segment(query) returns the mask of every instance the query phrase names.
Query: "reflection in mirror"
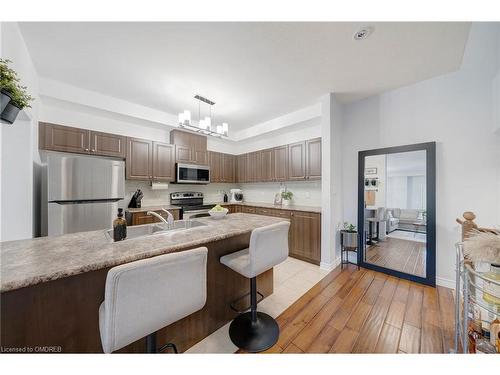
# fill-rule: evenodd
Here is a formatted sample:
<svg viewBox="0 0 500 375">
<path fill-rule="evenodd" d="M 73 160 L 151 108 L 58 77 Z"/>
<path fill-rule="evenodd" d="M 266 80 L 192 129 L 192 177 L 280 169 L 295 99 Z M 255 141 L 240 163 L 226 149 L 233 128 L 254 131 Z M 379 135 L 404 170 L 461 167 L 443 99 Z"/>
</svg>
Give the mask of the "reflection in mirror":
<svg viewBox="0 0 500 375">
<path fill-rule="evenodd" d="M 382 267 L 426 278 L 426 244 L 427 232 L 426 209 L 426 150 L 415 151 L 365 156 L 365 163 L 364 184 L 365 212 L 364 261 Z"/>
</svg>

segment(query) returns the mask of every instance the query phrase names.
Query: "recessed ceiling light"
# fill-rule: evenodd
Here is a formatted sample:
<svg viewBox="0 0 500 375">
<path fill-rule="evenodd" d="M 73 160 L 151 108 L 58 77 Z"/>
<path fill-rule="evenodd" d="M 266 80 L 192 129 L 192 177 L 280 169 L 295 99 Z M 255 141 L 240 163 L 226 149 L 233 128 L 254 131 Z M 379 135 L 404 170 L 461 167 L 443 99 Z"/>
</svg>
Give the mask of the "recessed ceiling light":
<svg viewBox="0 0 500 375">
<path fill-rule="evenodd" d="M 355 32 L 353 36 L 354 40 L 361 40 L 365 39 L 373 33 L 373 28 L 371 27 L 364 27 L 359 30 Z"/>
</svg>

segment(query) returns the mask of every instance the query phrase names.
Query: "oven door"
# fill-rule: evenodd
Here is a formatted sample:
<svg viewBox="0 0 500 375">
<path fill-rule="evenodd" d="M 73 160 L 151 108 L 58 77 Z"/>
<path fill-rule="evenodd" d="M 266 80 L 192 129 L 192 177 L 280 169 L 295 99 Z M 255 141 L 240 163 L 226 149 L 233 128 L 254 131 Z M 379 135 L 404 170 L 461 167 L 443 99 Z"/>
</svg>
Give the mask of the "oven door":
<svg viewBox="0 0 500 375">
<path fill-rule="evenodd" d="M 209 166 L 205 166 L 186 164 L 177 163 L 176 178 L 176 183 L 202 184 L 206 184 L 210 183 L 210 170 Z"/>
</svg>

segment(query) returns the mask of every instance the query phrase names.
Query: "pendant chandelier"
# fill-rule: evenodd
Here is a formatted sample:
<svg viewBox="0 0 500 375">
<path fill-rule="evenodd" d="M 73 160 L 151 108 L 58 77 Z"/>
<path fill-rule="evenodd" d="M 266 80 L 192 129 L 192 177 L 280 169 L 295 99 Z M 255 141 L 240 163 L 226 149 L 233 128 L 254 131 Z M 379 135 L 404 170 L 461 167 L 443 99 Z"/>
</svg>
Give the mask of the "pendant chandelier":
<svg viewBox="0 0 500 375">
<path fill-rule="evenodd" d="M 195 132 L 218 137 L 228 137 L 228 123 L 222 123 L 219 125 L 214 126 L 212 116 L 212 107 L 216 103 L 208 99 L 199 95 L 195 95 L 194 97 L 198 102 L 198 124 L 196 125 L 192 123 L 191 118 L 191 113 L 188 109 L 178 114 L 179 127 Z M 201 117 L 201 109 L 202 103 L 209 106 L 209 116 Z"/>
</svg>

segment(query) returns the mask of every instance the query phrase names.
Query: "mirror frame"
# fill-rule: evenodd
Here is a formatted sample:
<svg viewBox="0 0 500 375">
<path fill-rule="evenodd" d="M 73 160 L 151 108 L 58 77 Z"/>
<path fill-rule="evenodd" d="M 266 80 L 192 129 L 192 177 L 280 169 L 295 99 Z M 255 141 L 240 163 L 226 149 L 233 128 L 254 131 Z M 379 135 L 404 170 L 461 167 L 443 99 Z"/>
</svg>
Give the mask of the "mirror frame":
<svg viewBox="0 0 500 375">
<path fill-rule="evenodd" d="M 436 285 L 436 142 L 427 142 L 418 144 L 390 147 L 363 151 L 359 151 L 358 156 L 358 259 L 358 264 L 362 267 L 412 281 L 435 287 Z M 398 153 L 414 151 L 426 150 L 426 202 L 427 222 L 426 229 L 427 233 L 426 256 L 426 278 L 364 262 L 364 218 L 365 212 L 364 201 L 365 185 L 364 187 L 365 173 L 365 157 L 375 155 Z M 359 228 L 363 228 L 361 234 Z"/>
</svg>

